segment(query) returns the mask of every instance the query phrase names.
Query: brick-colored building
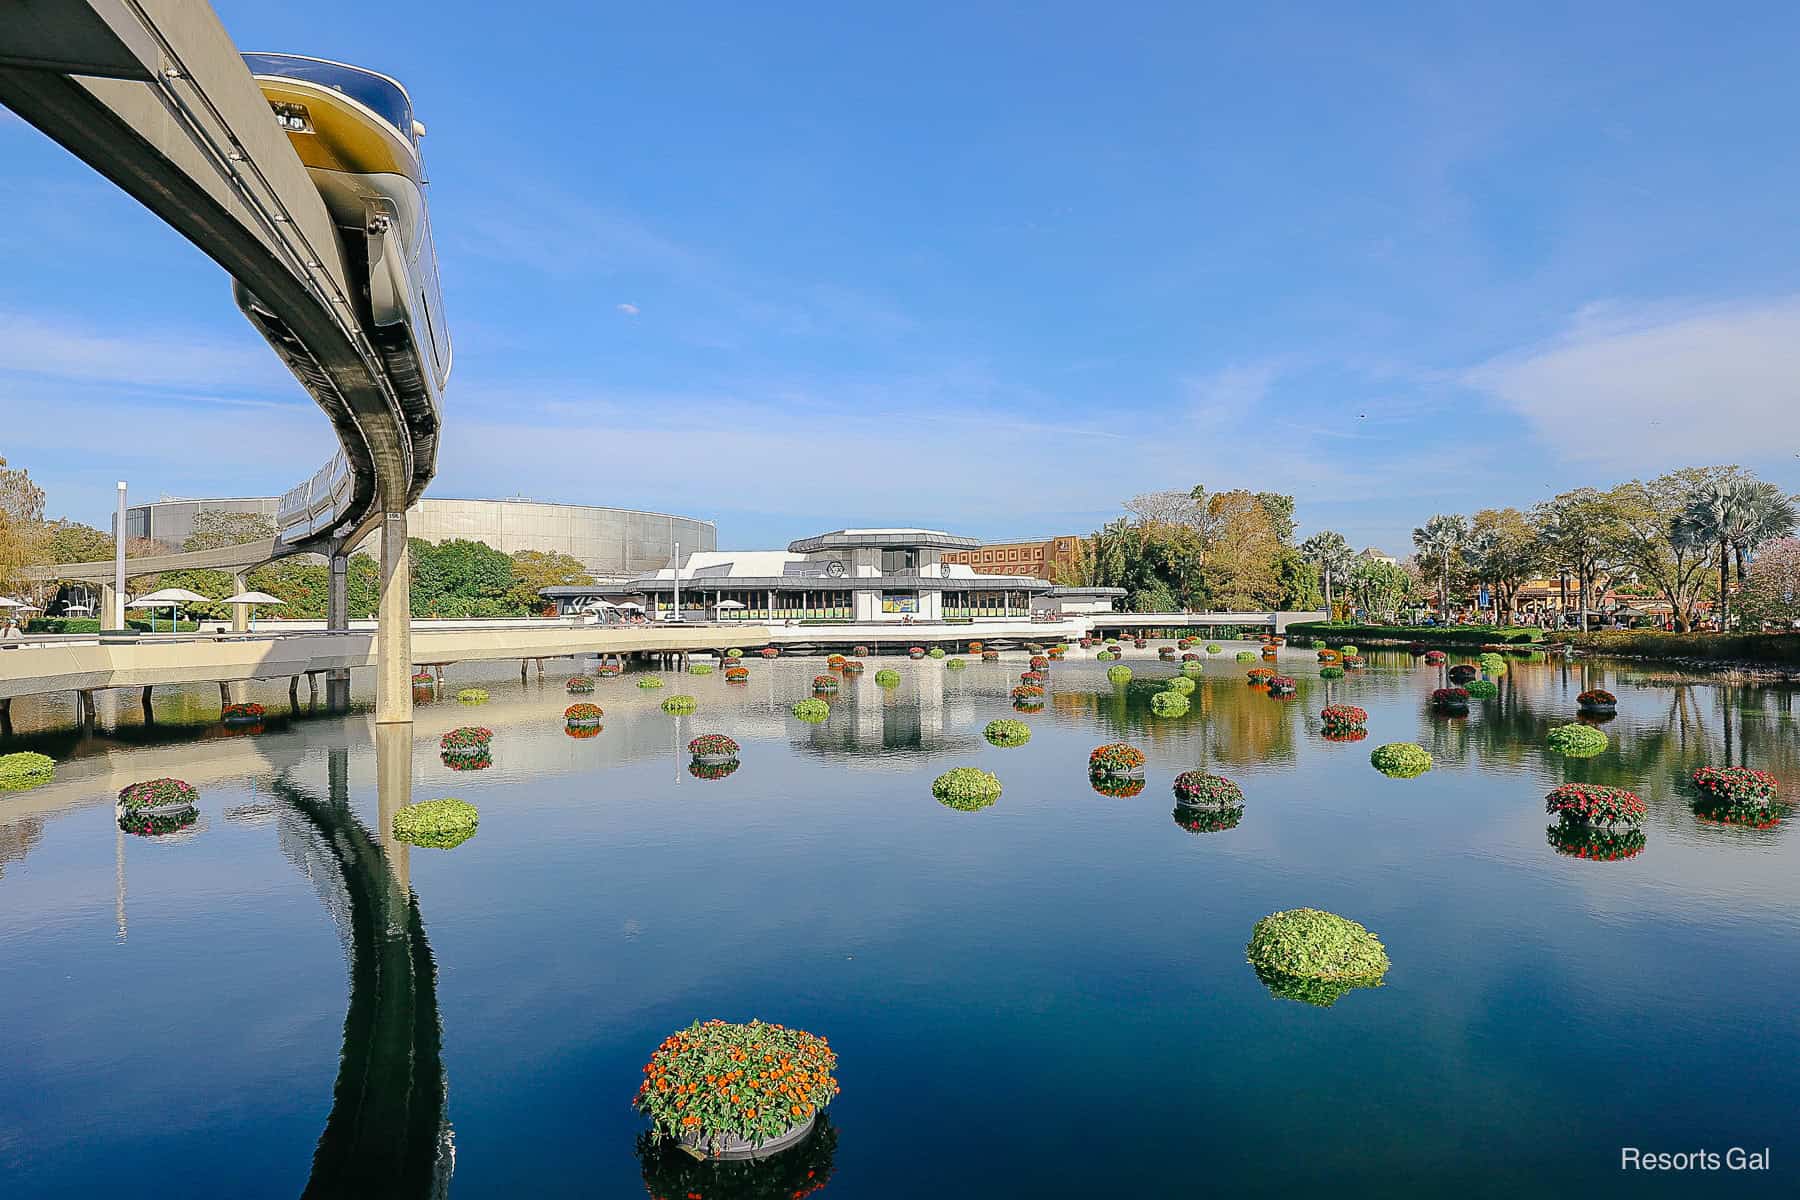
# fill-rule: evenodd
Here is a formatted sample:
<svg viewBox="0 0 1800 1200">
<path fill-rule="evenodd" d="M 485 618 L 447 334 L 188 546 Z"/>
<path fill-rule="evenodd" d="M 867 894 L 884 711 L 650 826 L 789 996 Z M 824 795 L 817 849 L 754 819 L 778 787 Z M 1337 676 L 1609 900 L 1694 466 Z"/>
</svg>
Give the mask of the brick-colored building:
<svg viewBox="0 0 1800 1200">
<path fill-rule="evenodd" d="M 1058 566 L 1073 565 L 1077 558 L 1080 538 L 1072 534 L 1039 541 L 987 543 L 977 549 L 945 552 L 942 561 L 968 564 L 977 574 L 1024 575 L 1053 580 Z"/>
</svg>

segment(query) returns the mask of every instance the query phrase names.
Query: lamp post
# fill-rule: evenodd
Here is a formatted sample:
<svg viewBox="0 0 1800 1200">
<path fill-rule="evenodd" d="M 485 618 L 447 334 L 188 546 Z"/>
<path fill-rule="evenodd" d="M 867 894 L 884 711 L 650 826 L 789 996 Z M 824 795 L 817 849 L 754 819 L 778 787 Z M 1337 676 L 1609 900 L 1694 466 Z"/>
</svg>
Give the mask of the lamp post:
<svg viewBox="0 0 1800 1200">
<path fill-rule="evenodd" d="M 680 549 L 680 542 L 676 540 L 673 544 L 674 551 L 673 560 L 673 618 L 676 622 L 681 620 L 680 607 L 679 572 L 681 568 Z"/>
<path fill-rule="evenodd" d="M 111 607 L 108 617 L 114 630 L 124 630 L 126 517 L 127 481 L 117 481 L 117 496 L 114 535 L 115 546 L 114 557 L 114 590 Z"/>
</svg>

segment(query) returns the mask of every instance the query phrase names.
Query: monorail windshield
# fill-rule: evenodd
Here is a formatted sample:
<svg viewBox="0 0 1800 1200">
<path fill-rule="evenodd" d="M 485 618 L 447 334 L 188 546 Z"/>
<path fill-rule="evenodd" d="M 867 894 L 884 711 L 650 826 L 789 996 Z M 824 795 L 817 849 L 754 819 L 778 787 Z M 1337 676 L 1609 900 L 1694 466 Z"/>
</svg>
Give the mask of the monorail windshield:
<svg viewBox="0 0 1800 1200">
<path fill-rule="evenodd" d="M 413 138 L 413 117 L 410 103 L 403 89 L 387 78 L 365 69 L 295 55 L 264 53 L 252 53 L 242 55 L 252 75 L 283 77 L 311 83 L 337 91 L 364 105 L 385 120 L 410 142 Z"/>
</svg>

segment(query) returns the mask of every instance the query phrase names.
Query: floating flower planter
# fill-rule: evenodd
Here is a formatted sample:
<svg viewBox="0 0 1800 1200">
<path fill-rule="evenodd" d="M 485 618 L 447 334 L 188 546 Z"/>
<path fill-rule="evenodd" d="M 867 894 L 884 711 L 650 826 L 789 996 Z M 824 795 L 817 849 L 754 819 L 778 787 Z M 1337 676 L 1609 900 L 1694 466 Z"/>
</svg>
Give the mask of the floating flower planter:
<svg viewBox="0 0 1800 1200">
<path fill-rule="evenodd" d="M 1138 649 L 1143 649 L 1147 647 L 1147 640 L 1143 638 L 1135 638 L 1133 642 L 1134 647 Z"/>
<path fill-rule="evenodd" d="M 1720 767 L 1706 766 L 1695 771 L 1691 778 L 1698 795 L 1693 807 L 1697 816 L 1710 823 L 1728 824 L 1764 829 L 1778 825 L 1791 809 L 1778 800 L 1778 785 L 1774 776 L 1768 772 L 1744 767 Z"/>
<path fill-rule="evenodd" d="M 1547 842 L 1560 854 L 1590 861 L 1618 861 L 1634 857 L 1642 852 L 1646 844 L 1646 835 L 1639 829 L 1630 827 L 1619 829 L 1564 821 L 1549 825 L 1546 829 Z"/>
<path fill-rule="evenodd" d="M 1588 783 L 1565 783 L 1552 790 L 1546 797 L 1546 811 L 1561 818 L 1565 822 L 1589 825 L 1640 825 L 1647 813 L 1647 806 L 1640 796 L 1623 788 Z"/>
<path fill-rule="evenodd" d="M 1033 671 L 1028 671 L 1021 674 L 1020 679 L 1021 683 L 1029 686 L 1044 687 L 1047 681 L 1047 675 L 1041 672 Z"/>
<path fill-rule="evenodd" d="M 1448 679 L 1453 683 L 1461 684 L 1475 678 L 1480 673 L 1474 665 L 1461 663 L 1450 667 L 1447 674 Z"/>
<path fill-rule="evenodd" d="M 733 647 L 726 650 L 726 657 L 729 659 L 738 659 L 742 658 L 744 653 L 741 648 Z"/>
<path fill-rule="evenodd" d="M 881 688 L 893 688 L 899 686 L 901 679 L 899 673 L 891 669 L 881 669 L 874 673 L 874 682 Z"/>
<path fill-rule="evenodd" d="M 999 661 L 1000 653 L 996 650 L 982 650 L 981 655 L 982 661 L 987 662 Z"/>
<path fill-rule="evenodd" d="M 779 656 L 780 652 L 778 648 L 774 646 L 767 646 L 758 652 L 765 659 L 773 659 Z"/>
<path fill-rule="evenodd" d="M 1108 681 L 1116 685 L 1129 682 L 1133 676 L 1133 672 L 1131 668 L 1122 664 L 1109 667 L 1105 674 Z"/>
<path fill-rule="evenodd" d="M 1173 790 L 1177 803 L 1185 807 L 1213 808 L 1241 808 L 1244 803 L 1244 796 L 1239 785 L 1225 777 L 1196 770 L 1182 772 L 1174 781 Z"/>
<path fill-rule="evenodd" d="M 1046 670 L 1049 664 L 1049 659 L 1042 654 L 1032 655 L 1028 662 L 1029 669 L 1036 672 L 1042 672 Z"/>
<path fill-rule="evenodd" d="M 648 675 L 638 679 L 637 686 L 641 689 L 648 690 L 661 689 L 664 685 L 664 681 L 658 676 L 652 675 Z"/>
<path fill-rule="evenodd" d="M 1178 805 L 1172 811 L 1172 818 L 1179 827 L 1192 834 L 1206 834 L 1226 831 L 1236 828 L 1243 819 L 1244 809 L 1231 807 L 1212 809 L 1182 806 Z"/>
<path fill-rule="evenodd" d="M 1378 747 L 1371 753 L 1370 760 L 1372 765 L 1383 774 L 1393 778 L 1414 778 L 1429 771 L 1433 764 L 1432 756 L 1422 747 L 1413 743 L 1390 743 Z"/>
<path fill-rule="evenodd" d="M 1022 701 L 1034 703 L 1042 703 L 1045 695 L 1045 689 L 1034 685 L 1022 684 L 1011 689 L 1010 697 L 1015 701 Z"/>
<path fill-rule="evenodd" d="M 1061 646 L 1049 648 L 1047 656 L 1050 661 L 1063 661 L 1067 651 Z"/>
<path fill-rule="evenodd" d="M 1469 704 L 1470 694 L 1464 687 L 1446 687 L 1434 689 L 1430 696 L 1430 704 L 1436 711 L 1454 714 L 1466 714 Z"/>
<path fill-rule="evenodd" d="M 563 715 L 566 725 L 581 727 L 598 727 L 603 717 L 603 710 L 595 704 L 583 702 L 571 705 L 566 708 Z"/>
<path fill-rule="evenodd" d="M 1217 644 L 1209 643 L 1205 648 L 1206 653 L 1216 655 L 1223 652 L 1223 647 Z"/>
<path fill-rule="evenodd" d="M 812 698 L 799 701 L 791 707 L 791 712 L 794 717 L 809 724 L 823 723 L 830 716 L 830 707 L 824 700 Z"/>
<path fill-rule="evenodd" d="M 1126 776 L 1141 778 L 1145 770 L 1146 758 L 1142 751 L 1126 743 L 1112 743 L 1098 747 L 1091 752 L 1089 762 L 1089 772 L 1091 776 Z"/>
<path fill-rule="evenodd" d="M 392 832 L 397 839 L 417 847 L 452 849 L 466 841 L 475 834 L 478 826 L 478 811 L 474 805 L 457 798 L 443 798 L 404 806 L 393 817 Z"/>
<path fill-rule="evenodd" d="M 1332 680 L 1339 680 L 1345 678 L 1346 672 L 1341 666 L 1331 665 L 1325 665 L 1320 668 L 1319 675 L 1321 679 Z"/>
<path fill-rule="evenodd" d="M 697 662 L 690 664 L 688 670 L 690 674 L 703 676 L 713 674 L 716 668 L 711 664 L 703 662 Z"/>
<path fill-rule="evenodd" d="M 1443 651 L 1437 650 L 1429 650 L 1424 653 L 1423 658 L 1424 662 L 1431 665 L 1441 665 L 1447 661 L 1447 656 Z"/>
<path fill-rule="evenodd" d="M 619 676 L 622 672 L 621 668 L 617 665 L 608 663 L 597 666 L 595 671 L 595 675 L 600 678 L 614 678 Z"/>
<path fill-rule="evenodd" d="M 1305 908 L 1270 914 L 1256 923 L 1245 955 L 1261 980 L 1278 996 L 1328 1008 L 1349 990 L 1379 987 L 1391 961 L 1378 937 L 1358 922 L 1328 912 Z"/>
<path fill-rule="evenodd" d="M 826 659 L 829 668 L 842 668 L 848 660 L 847 657 L 841 654 L 831 654 Z"/>
<path fill-rule="evenodd" d="M 1267 685 L 1276 674 L 1272 669 L 1264 667 L 1256 667 L 1246 673 L 1247 681 L 1252 684 Z"/>
<path fill-rule="evenodd" d="M 1166 718 L 1182 717 L 1188 713 L 1190 705 L 1187 695 L 1177 691 L 1165 690 L 1152 696 L 1150 705 L 1153 715 Z"/>
<path fill-rule="evenodd" d="M 1192 679 L 1201 676 L 1204 670 L 1204 664 L 1196 661 L 1182 663 L 1181 668 L 1183 677 Z"/>
<path fill-rule="evenodd" d="M 489 699 L 489 693 L 483 688 L 466 688 L 457 692 L 456 698 L 459 703 L 470 705 L 476 705 L 485 704 Z"/>
<path fill-rule="evenodd" d="M 1031 727 L 1023 722 L 1009 719 L 995 719 L 986 725 L 983 732 L 984 738 L 991 744 L 1001 747 L 1014 747 L 1026 744 L 1031 739 Z"/>
<path fill-rule="evenodd" d="M 1245 650 L 1237 652 L 1234 656 L 1235 661 L 1242 663 L 1255 662 L 1258 656 L 1252 651 Z"/>
<path fill-rule="evenodd" d="M 1607 749 L 1610 741 L 1605 733 L 1588 725 L 1570 724 L 1552 728 L 1546 736 L 1546 743 L 1550 749 L 1567 757 L 1593 757 Z"/>
<path fill-rule="evenodd" d="M 1002 789 L 1000 781 L 993 773 L 973 767 L 955 767 L 939 776 L 932 782 L 932 793 L 938 801 L 948 807 L 962 811 L 975 811 L 991 806 L 1000 796 Z"/>
<path fill-rule="evenodd" d="M 708 1159 L 746 1159 L 770 1156 L 805 1139 L 818 1115 L 837 1094 L 836 1057 L 824 1039 L 803 1031 L 755 1021 L 740 1025 L 714 1020 L 695 1024 L 666 1038 L 643 1069 L 644 1079 L 632 1104 L 650 1120 L 657 1132 L 677 1140 Z"/>
<path fill-rule="evenodd" d="M 161 836 L 191 827 L 198 819 L 198 792 L 190 783 L 174 778 L 165 777 L 131 784 L 118 793 L 116 811 L 118 826 L 122 831 L 145 837 Z"/>
<path fill-rule="evenodd" d="M 1120 656 L 1113 652 L 1105 650 L 1101 650 L 1095 653 L 1095 661 L 1100 662 L 1107 662 L 1118 658 Z"/>
<path fill-rule="evenodd" d="M 697 701 L 694 696 L 683 694 L 676 694 L 666 698 L 660 705 L 663 712 L 675 715 L 685 715 L 694 713 L 697 708 Z"/>
<path fill-rule="evenodd" d="M 412 675 L 411 680 L 412 684 L 415 688 L 432 687 L 435 683 L 435 678 L 431 673 L 422 671 Z"/>
<path fill-rule="evenodd" d="M 595 689 L 595 683 L 593 679 L 585 675 L 577 675 L 568 679 L 566 683 L 566 691 L 570 694 L 592 694 Z"/>
<path fill-rule="evenodd" d="M 1190 651 L 1184 653 L 1180 656 L 1181 661 L 1192 663 L 1201 661 L 1201 654 Z"/>
<path fill-rule="evenodd" d="M 54 777 L 55 763 L 53 759 L 40 753 L 26 751 L 0 755 L 0 791 L 17 791 L 37 786 L 49 781 Z"/>
<path fill-rule="evenodd" d="M 967 665 L 964 660 L 960 658 L 953 657 L 946 660 L 945 665 L 946 670 L 957 671 L 965 669 Z"/>
<path fill-rule="evenodd" d="M 1182 637 L 1177 639 L 1176 644 L 1176 648 L 1180 650 L 1185 650 L 1195 644 L 1195 639 L 1191 637 Z"/>
<path fill-rule="evenodd" d="M 921 647 L 916 646 L 909 648 L 908 654 L 911 659 L 918 660 L 922 660 L 925 656 L 925 650 Z"/>
<path fill-rule="evenodd" d="M 1158 658 L 1164 661 L 1175 661 L 1177 658 L 1177 652 L 1175 647 L 1171 646 L 1165 646 L 1158 649 Z"/>
<path fill-rule="evenodd" d="M 1327 732 L 1347 732 L 1355 730 L 1362 730 L 1366 725 L 1369 716 L 1366 710 L 1358 706 L 1346 704 L 1331 704 L 1321 710 L 1320 717 Z"/>
<path fill-rule="evenodd" d="M 1343 643 L 1338 648 L 1341 654 L 1346 657 L 1355 656 L 1359 654 L 1359 648 L 1356 644 Z"/>
<path fill-rule="evenodd" d="M 1489 652 L 1480 654 L 1478 660 L 1481 671 L 1490 676 L 1504 675 L 1508 669 L 1508 664 L 1505 658 L 1498 653 Z"/>
<path fill-rule="evenodd" d="M 742 683 L 748 680 L 750 672 L 746 667 L 733 665 L 726 668 L 724 674 L 725 680 L 729 683 Z"/>
<path fill-rule="evenodd" d="M 468 726 L 450 730 L 440 737 L 440 752 L 445 755 L 454 755 L 487 750 L 491 743 L 492 730 L 484 727 Z"/>
<path fill-rule="evenodd" d="M 968 652 L 973 653 L 978 653 L 984 650 L 984 644 L 980 641 L 970 641 L 967 645 Z"/>
<path fill-rule="evenodd" d="M 1197 690 L 1197 685 L 1191 676 L 1185 674 L 1166 678 L 1160 682 L 1165 690 L 1177 692 L 1185 696 L 1190 696 Z"/>
<path fill-rule="evenodd" d="M 1266 680 L 1271 696 L 1286 697 L 1295 694 L 1297 690 L 1297 681 L 1291 677 L 1279 675 L 1272 675 Z"/>
<path fill-rule="evenodd" d="M 1473 679 L 1463 685 L 1463 689 L 1471 699 L 1485 700 L 1496 698 L 1499 694 L 1499 687 L 1497 683 L 1486 679 Z"/>
<path fill-rule="evenodd" d="M 863 673 L 865 670 L 865 664 L 858 660 L 847 660 L 843 667 L 843 671 L 845 675 L 854 675 Z"/>
<path fill-rule="evenodd" d="M 927 657 L 936 660 L 941 660 L 946 657 L 946 653 L 942 647 L 938 646 L 934 646 L 927 650 Z"/>
<path fill-rule="evenodd" d="M 867 657 L 870 653 L 869 647 L 865 645 L 858 645 L 853 648 L 853 657 L 858 658 Z"/>
<path fill-rule="evenodd" d="M 1365 659 L 1361 655 L 1347 654 L 1341 659 L 1341 665 L 1347 670 L 1355 670 L 1365 668 L 1367 664 Z"/>
<path fill-rule="evenodd" d="M 734 758 L 723 763 L 709 764 L 693 761 L 688 764 L 688 774 L 697 779 L 710 781 L 726 778 L 740 768 L 741 760 Z"/>
<path fill-rule="evenodd" d="M 1617 697 L 1609 691 L 1596 688 L 1581 692 L 1577 697 L 1577 707 L 1583 713 L 1597 715 L 1614 715 L 1617 710 Z"/>
<path fill-rule="evenodd" d="M 1332 664 L 1337 663 L 1341 660 L 1341 656 L 1339 652 L 1329 649 L 1319 650 L 1317 654 L 1318 661 L 1322 664 Z"/>
<path fill-rule="evenodd" d="M 1080 648 L 1086 649 L 1091 648 L 1094 643 L 1094 639 L 1087 637 L 1082 637 L 1077 640 Z"/>
<path fill-rule="evenodd" d="M 828 693 L 837 692 L 839 685 L 838 679 L 834 676 L 827 674 L 813 677 L 812 688 L 815 693 Z"/>
<path fill-rule="evenodd" d="M 715 766 L 736 759 L 740 753 L 739 744 L 729 736 L 717 733 L 707 733 L 690 740 L 688 750 L 696 763 Z"/>
</svg>

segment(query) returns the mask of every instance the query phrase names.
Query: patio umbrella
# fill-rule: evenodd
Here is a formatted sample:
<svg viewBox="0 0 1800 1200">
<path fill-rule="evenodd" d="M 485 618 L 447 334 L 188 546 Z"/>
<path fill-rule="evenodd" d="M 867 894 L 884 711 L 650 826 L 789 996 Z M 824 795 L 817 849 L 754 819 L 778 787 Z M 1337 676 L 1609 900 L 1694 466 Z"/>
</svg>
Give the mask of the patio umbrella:
<svg viewBox="0 0 1800 1200">
<path fill-rule="evenodd" d="M 628 601 L 616 605 L 617 609 L 635 611 L 640 612 L 645 611 L 643 605 L 633 602 Z"/>
<path fill-rule="evenodd" d="M 178 629 L 180 604 L 189 603 L 208 603 L 211 599 L 187 589 L 177 588 L 168 588 L 158 590 L 136 600 L 131 607 L 147 607 L 152 608 L 168 606 L 173 608 L 171 633 Z"/>
<path fill-rule="evenodd" d="M 742 610 L 747 606 L 743 603 L 732 600 L 722 600 L 715 603 L 715 608 L 719 610 Z"/>
<path fill-rule="evenodd" d="M 271 604 L 278 605 L 286 604 L 282 599 L 264 592 L 252 590 L 234 594 L 223 599 L 220 603 L 232 604 L 261 605 Z M 254 631 L 255 613 L 253 606 L 249 615 L 249 628 Z"/>
</svg>

